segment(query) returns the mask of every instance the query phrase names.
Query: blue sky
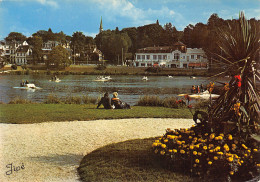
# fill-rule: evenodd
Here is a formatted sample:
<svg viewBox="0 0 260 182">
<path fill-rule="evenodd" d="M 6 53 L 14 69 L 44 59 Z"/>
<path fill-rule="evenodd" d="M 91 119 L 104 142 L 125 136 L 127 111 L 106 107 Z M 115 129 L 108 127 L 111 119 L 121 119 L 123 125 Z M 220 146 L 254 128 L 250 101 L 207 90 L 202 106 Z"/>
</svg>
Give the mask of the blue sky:
<svg viewBox="0 0 260 182">
<path fill-rule="evenodd" d="M 98 32 L 101 16 L 102 16 L 104 30 L 119 27 L 120 30 L 127 27 L 136 27 L 151 23 L 155 23 L 158 18 L 160 25 L 171 22 L 178 30 L 183 30 L 189 24 L 195 24 L 199 22 L 206 23 L 211 14 L 216 13 L 223 19 L 227 19 L 238 18 L 239 11 L 244 11 L 247 18 L 253 18 L 260 19 L 260 0 L 0 0 L 0 39 L 4 39 L 10 32 L 20 32 L 27 36 L 40 30 L 47 30 L 51 28 L 53 32 L 58 32 L 63 31 L 65 34 L 70 35 L 77 31 L 83 32 L 86 36 L 90 36 L 94 37 Z"/>
</svg>

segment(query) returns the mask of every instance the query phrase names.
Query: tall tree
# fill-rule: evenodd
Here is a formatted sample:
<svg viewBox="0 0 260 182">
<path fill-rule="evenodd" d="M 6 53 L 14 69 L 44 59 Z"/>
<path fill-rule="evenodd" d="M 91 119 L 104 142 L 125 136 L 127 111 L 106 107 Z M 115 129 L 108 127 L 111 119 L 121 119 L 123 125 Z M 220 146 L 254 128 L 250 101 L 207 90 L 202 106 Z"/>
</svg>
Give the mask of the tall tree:
<svg viewBox="0 0 260 182">
<path fill-rule="evenodd" d="M 33 56 L 32 63 L 35 64 L 41 62 L 42 58 L 42 46 L 43 42 L 42 37 L 36 36 L 32 36 L 34 37 L 31 37 L 27 39 L 28 43 L 28 44 L 32 46 L 32 58 Z"/>
<path fill-rule="evenodd" d="M 65 67 L 71 64 L 72 62 L 70 58 L 69 60 L 69 54 L 68 50 L 67 50 L 60 45 L 59 45 L 55 47 L 54 47 L 50 53 L 49 58 L 48 56 L 48 61 L 50 61 L 46 64 L 51 64 L 51 63 L 55 64 L 56 67 L 59 68 L 62 66 Z"/>
<path fill-rule="evenodd" d="M 12 33 L 8 33 L 10 34 L 4 39 L 9 42 L 10 40 L 10 42 L 14 41 L 18 42 L 22 42 L 26 40 L 26 35 L 25 37 L 22 33 L 16 32 L 10 32 Z"/>
</svg>

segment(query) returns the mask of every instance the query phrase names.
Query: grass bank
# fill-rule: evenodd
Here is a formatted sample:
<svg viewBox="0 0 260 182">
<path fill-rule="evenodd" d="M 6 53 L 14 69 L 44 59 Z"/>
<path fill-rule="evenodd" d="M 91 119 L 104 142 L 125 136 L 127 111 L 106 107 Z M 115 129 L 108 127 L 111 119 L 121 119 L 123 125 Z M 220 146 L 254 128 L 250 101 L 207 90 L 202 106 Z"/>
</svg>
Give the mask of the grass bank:
<svg viewBox="0 0 260 182">
<path fill-rule="evenodd" d="M 17 70 L 13 70 L 8 74 L 19 74 L 17 75 L 24 74 L 28 75 L 31 74 L 43 74 L 54 75 L 52 74 L 61 75 L 144 75 L 151 76 L 149 75 L 160 76 L 165 76 L 169 75 L 178 76 L 209 76 L 213 74 L 212 71 L 210 71 L 206 69 L 192 69 L 170 68 L 161 68 L 159 72 L 151 72 L 147 71 L 147 67 L 138 67 L 116 66 L 108 66 L 103 70 L 99 70 L 96 65 L 72 65 L 64 69 L 58 70 L 47 70 L 47 68 L 43 65 L 28 65 L 26 69 L 22 69 L 19 65 Z"/>
<path fill-rule="evenodd" d="M 195 178 L 192 178 L 188 175 L 178 173 L 168 170 L 166 166 L 164 166 L 162 160 L 155 156 L 151 149 L 151 146 L 155 138 L 150 138 L 148 139 L 141 139 L 131 140 L 119 143 L 108 145 L 98 149 L 85 156 L 81 162 L 79 167 L 78 172 L 82 181 L 160 181 L 189 182 L 194 181 Z"/>
<path fill-rule="evenodd" d="M 86 105 L 72 104 L 0 104 L 0 122 L 3 123 L 22 124 L 37 123 L 53 121 L 57 122 L 62 121 L 72 121 L 77 120 L 82 121 L 104 119 L 111 119 L 134 118 L 192 118 L 192 115 L 189 110 L 185 108 L 179 109 L 168 108 L 158 107 L 136 106 L 129 110 L 114 110 L 96 109 L 96 105 L 92 105 L 90 104 Z"/>
</svg>

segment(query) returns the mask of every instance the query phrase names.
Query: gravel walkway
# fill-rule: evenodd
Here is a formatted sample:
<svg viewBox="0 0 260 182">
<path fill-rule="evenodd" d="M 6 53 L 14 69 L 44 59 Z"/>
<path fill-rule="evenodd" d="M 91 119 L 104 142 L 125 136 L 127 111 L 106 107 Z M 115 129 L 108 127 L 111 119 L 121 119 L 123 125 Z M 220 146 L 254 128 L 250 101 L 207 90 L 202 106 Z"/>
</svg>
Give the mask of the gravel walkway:
<svg viewBox="0 0 260 182">
<path fill-rule="evenodd" d="M 21 125 L 11 124 L 0 124 L 0 181 L 6 182 L 8 181 L 17 182 L 15 181 L 34 182 L 51 181 L 55 182 L 64 181 L 79 181 L 76 170 L 82 158 L 87 154 L 98 148 L 108 144 L 115 143 L 131 139 L 154 137 L 163 135 L 168 127 L 172 129 L 179 128 L 190 127 L 193 123 L 192 119 L 171 119 L 147 118 L 145 119 L 131 119 L 109 120 L 85 121 L 59 122 L 52 122 L 36 124 L 25 124 Z M 10 170 L 12 164 L 12 170 Z"/>
</svg>

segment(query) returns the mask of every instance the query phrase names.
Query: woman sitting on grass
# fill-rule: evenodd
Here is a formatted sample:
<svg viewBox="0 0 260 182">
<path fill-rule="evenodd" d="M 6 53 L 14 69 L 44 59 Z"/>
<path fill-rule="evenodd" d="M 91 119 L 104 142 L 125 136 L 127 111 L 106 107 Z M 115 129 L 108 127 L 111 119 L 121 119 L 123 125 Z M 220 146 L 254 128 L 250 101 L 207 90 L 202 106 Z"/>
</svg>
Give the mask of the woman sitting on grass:
<svg viewBox="0 0 260 182">
<path fill-rule="evenodd" d="M 118 93 L 116 92 L 113 93 L 113 99 L 112 97 L 111 102 L 112 108 L 117 109 L 131 109 L 129 104 L 126 103 L 121 101 L 118 97 Z"/>
<path fill-rule="evenodd" d="M 98 104 L 97 109 L 98 109 L 101 104 L 103 105 L 105 109 L 111 109 L 112 107 L 111 106 L 110 97 L 109 99 L 109 94 L 106 92 L 104 95 L 104 97 L 102 97 Z"/>
</svg>

